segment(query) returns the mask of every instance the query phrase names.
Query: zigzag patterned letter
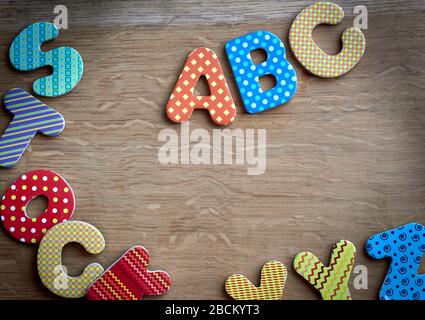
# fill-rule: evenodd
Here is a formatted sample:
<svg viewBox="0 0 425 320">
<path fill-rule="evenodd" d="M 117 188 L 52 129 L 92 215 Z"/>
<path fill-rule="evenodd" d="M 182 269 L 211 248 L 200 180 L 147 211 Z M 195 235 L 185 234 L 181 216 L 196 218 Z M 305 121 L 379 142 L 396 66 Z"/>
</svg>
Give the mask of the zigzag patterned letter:
<svg viewBox="0 0 425 320">
<path fill-rule="evenodd" d="M 52 108 L 37 99 L 24 90 L 19 88 L 9 90 L 4 97 L 4 102 L 5 106 L 14 116 L 12 121 L 7 128 L 4 133 L 0 138 L 0 167 L 12 167 L 18 162 L 38 131 L 44 135 L 49 136 L 57 136 L 65 129 L 65 121 L 62 115 Z"/>
<path fill-rule="evenodd" d="M 351 296 L 348 287 L 348 282 L 352 269 L 354 263 L 356 250 L 354 244 L 346 240 L 342 240 L 334 245 L 331 255 L 331 260 L 329 266 L 327 267 L 313 254 L 309 252 L 302 252 L 297 255 L 294 260 L 294 267 L 297 273 L 299 274 L 318 290 L 319 290 L 324 300 L 351 300 Z"/>
<path fill-rule="evenodd" d="M 98 278 L 87 290 L 87 299 L 92 300 L 141 300 L 146 295 L 161 295 L 167 292 L 170 288 L 172 284 L 170 276 L 165 272 L 160 270 L 152 271 L 147 269 L 150 258 L 148 251 L 144 247 L 136 246 L 131 248 L 117 261 Z"/>
</svg>

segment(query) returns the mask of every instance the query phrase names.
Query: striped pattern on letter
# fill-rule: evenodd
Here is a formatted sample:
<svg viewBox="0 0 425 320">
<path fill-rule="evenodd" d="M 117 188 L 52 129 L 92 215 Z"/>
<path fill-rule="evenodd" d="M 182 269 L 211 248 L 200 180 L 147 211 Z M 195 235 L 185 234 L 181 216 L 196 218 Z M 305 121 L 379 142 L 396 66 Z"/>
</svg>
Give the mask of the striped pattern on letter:
<svg viewBox="0 0 425 320">
<path fill-rule="evenodd" d="M 38 131 L 47 136 L 57 136 L 65 129 L 65 121 L 62 115 L 52 108 L 48 106 L 31 95 L 23 89 L 16 88 L 8 91 L 4 98 L 4 102 L 6 109 L 10 111 L 13 115 L 13 119 L 3 134 L 0 138 L 0 167 L 12 167 L 18 162 L 34 137 Z"/>
</svg>

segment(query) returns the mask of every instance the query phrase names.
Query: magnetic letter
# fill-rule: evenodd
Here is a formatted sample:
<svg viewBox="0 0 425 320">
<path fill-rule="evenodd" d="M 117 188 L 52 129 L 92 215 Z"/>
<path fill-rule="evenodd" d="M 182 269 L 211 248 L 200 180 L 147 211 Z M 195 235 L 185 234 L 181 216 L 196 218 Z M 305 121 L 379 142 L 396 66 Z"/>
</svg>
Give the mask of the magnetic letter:
<svg viewBox="0 0 425 320">
<path fill-rule="evenodd" d="M 380 290 L 379 297 L 382 300 L 425 300 L 425 274 L 419 274 L 418 271 L 425 252 L 425 226 L 415 223 L 411 223 L 380 233 L 376 234 L 369 238 L 366 244 L 366 251 L 372 258 L 377 259 L 389 258 L 392 261 L 387 270 L 387 273 Z"/>
<path fill-rule="evenodd" d="M 166 272 L 158 270 L 154 271 L 147 270 L 150 257 L 148 252 L 144 247 L 136 246 L 131 248 L 116 262 L 95 281 L 87 290 L 87 298 L 90 300 L 140 300 L 146 295 L 162 295 L 168 291 L 172 284 L 170 276 Z"/>
<path fill-rule="evenodd" d="M 98 278 L 104 270 L 100 264 L 94 263 L 88 265 L 80 276 L 76 277 L 71 277 L 66 274 L 61 259 L 62 251 L 65 245 L 72 242 L 76 242 L 80 244 L 91 254 L 97 254 L 103 251 L 105 245 L 105 241 L 100 231 L 93 226 L 87 223 L 79 221 L 68 221 L 57 225 L 50 229 L 43 238 L 38 249 L 37 264 L 39 276 L 43 284 L 51 291 L 57 295 L 67 298 L 79 298 L 85 296 L 88 286 Z"/>
<path fill-rule="evenodd" d="M 329 266 L 327 268 L 312 252 L 302 252 L 297 255 L 294 260 L 294 269 L 299 274 L 318 290 L 324 300 L 351 300 L 351 296 L 348 287 L 348 282 L 354 263 L 356 250 L 354 244 L 346 240 L 342 240 L 334 245 Z"/>
<path fill-rule="evenodd" d="M 166 107 L 166 112 L 169 119 L 174 122 L 179 123 L 189 120 L 194 109 L 198 108 L 203 109 L 207 109 L 213 121 L 219 125 L 227 125 L 234 121 L 236 114 L 236 108 L 217 56 L 211 49 L 205 48 L 196 48 L 189 56 L 177 81 L 173 92 L 171 95 Z M 207 81 L 211 92 L 211 96 L 194 96 L 193 92 L 197 84 L 199 79 L 204 74 Z"/>
<path fill-rule="evenodd" d="M 74 192 L 68 182 L 57 173 L 49 170 L 33 170 L 25 173 L 14 182 L 4 194 L 1 201 L 0 212 L 2 223 L 11 236 L 20 241 L 26 243 L 39 243 L 47 231 L 56 224 L 69 220 L 74 212 L 75 204 Z M 26 212 L 27 205 L 37 196 L 46 196 L 48 203 L 46 210 L 37 217 L 33 218 L 29 217 Z"/>
<path fill-rule="evenodd" d="M 52 108 L 37 99 L 22 89 L 17 88 L 9 90 L 4 97 L 4 102 L 6 109 L 10 111 L 13 115 L 13 119 L 3 134 L 0 138 L 0 167 L 8 168 L 13 166 L 18 162 L 29 145 L 34 136 L 39 132 L 47 136 L 57 136 L 65 129 L 65 121 L 62 115 Z"/>
<path fill-rule="evenodd" d="M 225 46 L 226 52 L 242 98 L 244 106 L 248 113 L 257 113 L 287 103 L 293 96 L 297 87 L 297 77 L 295 71 L 292 66 L 286 58 L 286 51 L 282 42 L 277 36 L 270 32 L 266 31 L 257 31 L 228 41 Z M 260 83 L 260 77 L 270 75 L 274 77 L 276 81 L 275 87 L 265 91 L 262 90 Z M 267 55 L 267 59 L 260 64 L 256 64 L 252 61 L 250 53 L 258 49 L 262 49 L 266 51 Z"/>
<path fill-rule="evenodd" d="M 255 287 L 244 275 L 238 274 L 234 274 L 227 279 L 225 283 L 225 290 L 234 300 L 281 300 L 287 276 L 287 270 L 285 266 L 282 262 L 272 260 L 263 265 L 261 272 L 260 287 Z"/>
<path fill-rule="evenodd" d="M 2 197 L 0 212 L 2 223 L 11 236 L 20 241 L 26 243 L 39 243 L 47 231 L 56 224 L 69 220 L 72 216 L 75 206 L 75 200 L 74 193 L 71 187 L 63 177 L 53 171 L 45 170 L 33 170 L 25 173 L 12 184 Z M 45 211 L 35 218 L 29 217 L 26 213 L 27 206 L 32 200 L 39 196 L 45 196 L 48 200 L 48 205 Z"/>
<path fill-rule="evenodd" d="M 355 27 L 351 27 L 345 30 L 342 36 L 342 49 L 340 53 L 336 55 L 329 55 L 322 51 L 318 45 L 314 42 L 312 35 L 313 30 L 317 25 L 322 24 L 334 25 L 338 24 L 343 20 L 344 12 L 342 8 L 336 4 L 325 2 L 317 2 L 303 10 L 296 18 L 291 26 L 289 36 L 289 40 L 291 48 L 296 58 L 304 68 L 313 74 L 320 77 L 329 78 L 341 76 L 349 71 L 359 62 L 365 51 L 366 43 L 364 36 L 361 30 Z"/>
<path fill-rule="evenodd" d="M 79 83 L 83 74 L 83 60 L 79 52 L 70 47 L 61 47 L 53 49 L 47 52 L 41 51 L 41 45 L 46 42 L 56 39 L 59 34 L 58 28 L 53 23 L 47 22 L 39 22 L 31 25 L 24 29 L 13 41 L 10 47 L 9 56 L 11 64 L 17 69 L 23 71 L 31 71 L 46 66 L 50 66 L 54 69 L 52 75 L 38 79 L 33 84 L 33 89 L 35 93 L 41 96 L 50 97 L 60 96 L 69 92 Z"/>
</svg>

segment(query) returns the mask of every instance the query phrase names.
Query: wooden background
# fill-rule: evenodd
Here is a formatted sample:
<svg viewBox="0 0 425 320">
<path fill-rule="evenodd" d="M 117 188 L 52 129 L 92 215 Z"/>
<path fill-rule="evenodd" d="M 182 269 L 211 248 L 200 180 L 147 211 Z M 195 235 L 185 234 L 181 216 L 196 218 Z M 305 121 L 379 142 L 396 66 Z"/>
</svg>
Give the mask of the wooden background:
<svg viewBox="0 0 425 320">
<path fill-rule="evenodd" d="M 388 263 L 369 259 L 363 250 L 365 240 L 374 233 L 413 221 L 425 224 L 425 68 L 424 1 L 337 1 L 347 13 L 344 22 L 336 27 L 319 27 L 315 33 L 316 41 L 329 53 L 338 53 L 340 33 L 353 22 L 353 7 L 358 4 L 367 5 L 369 12 L 369 29 L 364 31 L 367 41 L 366 53 L 358 66 L 340 79 L 320 79 L 305 72 L 288 50 L 288 57 L 298 73 L 299 87 L 293 100 L 284 106 L 253 116 L 245 113 L 224 52 L 226 40 L 260 29 L 267 29 L 280 37 L 288 48 L 288 30 L 295 16 L 313 1 L 220 1 L 31 1 L 0 1 L 0 93 L 17 86 L 30 91 L 33 80 L 49 73 L 49 68 L 27 73 L 13 70 L 7 59 L 8 47 L 14 36 L 28 24 L 42 20 L 53 21 L 55 4 L 66 4 L 69 11 L 69 30 L 62 31 L 59 39 L 45 46 L 45 50 L 66 44 L 81 52 L 85 62 L 85 74 L 77 88 L 65 96 L 43 100 L 63 114 L 67 123 L 65 131 L 57 138 L 36 137 L 18 165 L 11 169 L 2 169 L 0 175 L 0 193 L 4 192 L 15 179 L 28 170 L 46 168 L 59 172 L 70 182 L 76 194 L 77 206 L 73 219 L 91 223 L 101 230 L 107 241 L 106 249 L 98 256 L 91 256 L 76 244 L 65 247 L 63 260 L 72 275 L 78 275 L 87 263 L 96 261 L 107 267 L 129 247 L 136 244 L 144 245 L 151 253 L 151 269 L 163 269 L 170 273 L 175 286 L 162 299 L 225 299 L 224 282 L 231 273 L 242 273 L 257 283 L 262 264 L 271 259 L 282 260 L 290 270 L 283 299 L 319 299 L 319 294 L 292 269 L 292 260 L 299 251 L 310 250 L 327 262 L 332 245 L 341 238 L 355 242 L 358 252 L 356 263 L 366 265 L 369 273 L 369 290 L 355 290 L 350 279 L 350 289 L 354 299 L 376 299 Z M 180 129 L 165 118 L 165 105 L 189 51 L 205 45 L 218 54 L 238 109 L 238 116 L 230 128 L 267 129 L 267 170 L 263 176 L 247 176 L 246 165 L 161 165 L 158 161 L 158 133 L 165 128 Z M 41 299 L 56 298 L 42 284 L 36 273 L 36 246 L 20 244 L 0 229 L 0 298 Z M 195 112 L 190 122 L 191 128 L 217 129 L 204 112 Z M 0 131 L 7 127 L 11 116 L 2 108 L 0 112 Z M 31 208 L 32 214 L 44 204 L 39 202 Z"/>
</svg>

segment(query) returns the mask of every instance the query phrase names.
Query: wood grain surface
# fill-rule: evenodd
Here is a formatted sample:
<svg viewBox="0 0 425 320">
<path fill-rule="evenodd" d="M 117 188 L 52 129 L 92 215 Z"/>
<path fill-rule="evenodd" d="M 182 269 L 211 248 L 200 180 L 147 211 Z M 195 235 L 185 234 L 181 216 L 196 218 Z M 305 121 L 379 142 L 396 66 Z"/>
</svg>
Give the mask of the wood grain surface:
<svg viewBox="0 0 425 320">
<path fill-rule="evenodd" d="M 107 242 L 106 250 L 98 256 L 87 255 L 80 246 L 72 244 L 65 248 L 63 261 L 73 275 L 78 275 L 87 263 L 96 261 L 107 267 L 132 245 L 141 244 L 150 251 L 152 269 L 163 269 L 170 273 L 175 286 L 162 299 L 225 299 L 224 280 L 233 273 L 242 273 L 257 284 L 261 267 L 267 260 L 276 259 L 285 263 L 289 272 L 283 299 L 319 299 L 320 295 L 293 270 L 292 260 L 299 251 L 310 250 L 327 263 L 332 245 L 340 239 L 350 240 L 356 245 L 358 253 L 356 264 L 367 265 L 369 289 L 356 291 L 350 279 L 350 289 L 354 299 L 376 299 L 388 264 L 368 258 L 363 248 L 366 239 L 374 233 L 413 221 L 425 224 L 425 30 L 423 1 L 335 1 L 345 9 L 346 16 L 342 24 L 334 27 L 322 26 L 315 31 L 315 39 L 326 52 L 338 53 L 340 33 L 352 24 L 354 5 L 366 4 L 369 12 L 369 29 L 364 31 L 367 43 L 366 52 L 358 67 L 339 79 L 320 79 L 305 72 L 289 51 L 288 31 L 294 17 L 312 1 L 221 1 L 32 1 L 0 1 L 0 93 L 17 86 L 30 91 L 32 81 L 51 72 L 46 68 L 32 72 L 19 72 L 13 69 L 7 59 L 8 48 L 14 36 L 28 24 L 42 20 L 52 21 L 54 5 L 66 4 L 69 12 L 69 29 L 61 32 L 59 39 L 44 46 L 45 50 L 66 44 L 78 50 L 85 60 L 85 74 L 77 88 L 65 96 L 42 100 L 64 114 L 67 126 L 63 133 L 57 138 L 36 137 L 18 165 L 11 169 L 2 169 L 0 175 L 1 194 L 21 174 L 31 169 L 47 168 L 62 174 L 75 189 L 77 204 L 73 219 L 89 222 L 101 230 Z M 163 165 L 158 162 L 159 132 L 164 128 L 181 129 L 165 117 L 165 106 L 182 66 L 191 50 L 201 46 L 209 47 L 218 54 L 238 109 L 238 116 L 229 129 L 267 129 L 267 169 L 263 175 L 247 176 L 247 165 Z M 285 43 L 289 59 L 297 71 L 299 86 L 293 100 L 284 106 L 253 116 L 245 113 L 224 52 L 224 45 L 227 40 L 259 29 L 266 29 L 278 35 Z M 56 298 L 41 284 L 36 271 L 36 246 L 19 244 L 2 228 L 0 232 L 0 299 L 49 299 Z M 195 112 L 190 121 L 190 128 L 217 129 L 205 112 Z M 5 109 L 0 110 L 0 129 L 5 129 L 11 118 Z"/>
</svg>

